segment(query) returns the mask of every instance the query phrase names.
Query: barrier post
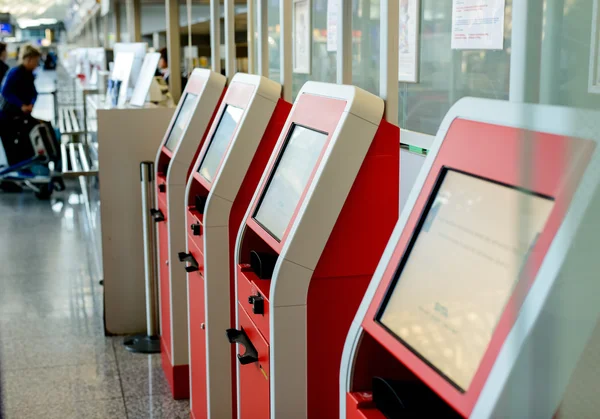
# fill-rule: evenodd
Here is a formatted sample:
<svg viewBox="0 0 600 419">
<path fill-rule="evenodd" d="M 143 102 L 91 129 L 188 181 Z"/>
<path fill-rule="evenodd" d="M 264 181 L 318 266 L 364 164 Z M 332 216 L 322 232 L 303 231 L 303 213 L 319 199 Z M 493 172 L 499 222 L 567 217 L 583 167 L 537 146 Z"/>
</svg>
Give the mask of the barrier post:
<svg viewBox="0 0 600 419">
<path fill-rule="evenodd" d="M 151 211 L 154 201 L 154 192 L 155 188 L 154 177 L 154 166 L 153 162 L 145 161 L 140 163 L 140 167 L 142 206 L 142 214 L 144 246 L 145 282 L 147 329 L 146 335 L 138 335 L 126 338 L 123 343 L 128 351 L 142 353 L 160 353 L 160 348 L 158 312 L 158 297 L 156 267 L 156 241 L 153 220 L 151 216 Z"/>
</svg>

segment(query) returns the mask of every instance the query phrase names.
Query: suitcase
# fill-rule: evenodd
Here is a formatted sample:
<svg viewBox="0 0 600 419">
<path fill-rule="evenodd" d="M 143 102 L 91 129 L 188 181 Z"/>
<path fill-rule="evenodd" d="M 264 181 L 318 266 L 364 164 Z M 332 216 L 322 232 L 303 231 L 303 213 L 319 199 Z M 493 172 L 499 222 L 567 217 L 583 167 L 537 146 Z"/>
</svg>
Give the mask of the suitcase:
<svg viewBox="0 0 600 419">
<path fill-rule="evenodd" d="M 2 127 L 0 134 L 9 166 L 11 166 L 32 158 L 38 156 L 40 164 L 45 164 L 52 160 L 56 160 L 58 156 L 57 143 L 54 131 L 49 123 L 36 120 L 30 117 L 25 118 L 19 118 L 12 120 L 9 126 Z"/>
</svg>

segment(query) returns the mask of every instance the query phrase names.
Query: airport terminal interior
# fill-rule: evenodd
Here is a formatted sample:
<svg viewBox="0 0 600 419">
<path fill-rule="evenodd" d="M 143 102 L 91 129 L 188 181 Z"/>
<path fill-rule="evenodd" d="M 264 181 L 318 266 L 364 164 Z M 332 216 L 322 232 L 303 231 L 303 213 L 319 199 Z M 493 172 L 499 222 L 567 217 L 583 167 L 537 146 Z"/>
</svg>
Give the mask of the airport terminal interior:
<svg viewBox="0 0 600 419">
<path fill-rule="evenodd" d="M 600 417 L 600 257 L 600 0 L 0 0 L 0 419 L 334 419 L 471 418 L 594 419 Z"/>
</svg>

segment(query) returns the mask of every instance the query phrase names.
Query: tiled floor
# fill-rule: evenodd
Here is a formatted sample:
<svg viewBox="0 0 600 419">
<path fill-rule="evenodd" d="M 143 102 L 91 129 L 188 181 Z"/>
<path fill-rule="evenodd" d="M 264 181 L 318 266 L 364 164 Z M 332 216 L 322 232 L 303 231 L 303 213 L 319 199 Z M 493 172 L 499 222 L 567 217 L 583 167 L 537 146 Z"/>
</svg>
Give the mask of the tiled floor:
<svg viewBox="0 0 600 419">
<path fill-rule="evenodd" d="M 90 225 L 77 185 L 73 182 L 67 192 L 57 194 L 50 202 L 39 201 L 30 193 L 14 194 L 0 193 L 0 354 L 3 401 L 6 419 L 47 418 L 85 418 L 89 419 L 120 418 L 189 418 L 189 402 L 172 400 L 160 365 L 160 357 L 128 353 L 121 345 L 122 338 L 106 338 L 103 334 L 102 311 L 102 288 L 94 268 L 95 258 L 90 246 Z"/>
<path fill-rule="evenodd" d="M 87 189 L 85 198 L 79 182 L 70 182 L 66 192 L 56 193 L 51 201 L 39 201 L 29 192 L 16 194 L 0 192 L 0 389 L 5 419 L 122 419 L 170 419 L 189 418 L 189 401 L 173 401 L 161 368 L 159 355 L 150 356 L 128 353 L 121 344 L 122 338 L 104 338 L 103 327 L 101 273 L 98 261 L 98 204 L 96 188 Z"/>
</svg>

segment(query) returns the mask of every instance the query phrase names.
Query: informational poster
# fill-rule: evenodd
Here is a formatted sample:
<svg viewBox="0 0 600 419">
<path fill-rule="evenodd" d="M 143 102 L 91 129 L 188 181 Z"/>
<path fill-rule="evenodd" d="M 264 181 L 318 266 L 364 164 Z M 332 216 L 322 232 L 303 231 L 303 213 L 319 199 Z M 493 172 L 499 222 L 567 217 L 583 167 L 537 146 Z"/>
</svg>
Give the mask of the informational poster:
<svg viewBox="0 0 600 419">
<path fill-rule="evenodd" d="M 452 31 L 451 49 L 482 49 L 499 50 L 503 49 L 504 41 L 504 26 L 505 0 L 453 0 Z"/>
<path fill-rule="evenodd" d="M 418 80 L 418 47 L 420 16 L 420 0 L 400 0 L 399 35 L 399 61 L 398 76 L 400 82 L 416 83 Z"/>
<path fill-rule="evenodd" d="M 293 6 L 294 31 L 293 48 L 293 73 L 310 74 L 311 70 L 311 17 L 310 0 L 295 0 Z"/>
<path fill-rule="evenodd" d="M 327 7 L 327 52 L 333 52 L 337 51 L 337 44 L 338 12 L 340 4 L 340 0 L 328 0 Z"/>
</svg>

